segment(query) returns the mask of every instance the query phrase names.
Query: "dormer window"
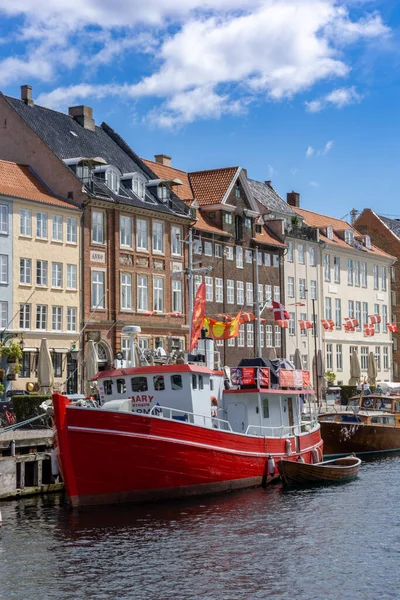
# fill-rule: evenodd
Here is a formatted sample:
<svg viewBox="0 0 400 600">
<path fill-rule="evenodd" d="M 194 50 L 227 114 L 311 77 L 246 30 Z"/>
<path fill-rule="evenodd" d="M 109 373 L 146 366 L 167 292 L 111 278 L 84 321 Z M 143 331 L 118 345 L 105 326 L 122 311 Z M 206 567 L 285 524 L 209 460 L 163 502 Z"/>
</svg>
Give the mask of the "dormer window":
<svg viewBox="0 0 400 600">
<path fill-rule="evenodd" d="M 237 185 L 235 189 L 235 194 L 236 198 L 240 198 L 241 196 L 241 191 L 239 186 Z"/>
<path fill-rule="evenodd" d="M 329 240 L 333 240 L 333 228 L 332 226 L 328 226 L 327 229 L 327 237 Z"/>
<path fill-rule="evenodd" d="M 133 172 L 131 173 L 125 173 L 121 178 L 122 184 L 123 182 L 124 187 L 134 192 L 134 194 L 144 201 L 146 190 L 146 178 L 139 173 Z"/>
<path fill-rule="evenodd" d="M 112 168 L 108 168 L 106 172 L 105 178 L 107 186 L 113 191 L 117 193 L 119 189 L 119 175 L 116 169 Z"/>
<path fill-rule="evenodd" d="M 157 186 L 157 195 L 159 199 L 163 202 L 166 202 L 170 197 L 170 191 L 168 187 L 164 184 L 161 184 Z"/>
<path fill-rule="evenodd" d="M 353 244 L 354 240 L 354 234 L 353 230 L 349 229 L 347 230 L 345 230 L 345 242 L 348 244 Z"/>
<path fill-rule="evenodd" d="M 369 235 L 365 235 L 364 239 L 365 243 L 365 246 L 367 249 L 371 249 L 371 239 Z"/>
</svg>

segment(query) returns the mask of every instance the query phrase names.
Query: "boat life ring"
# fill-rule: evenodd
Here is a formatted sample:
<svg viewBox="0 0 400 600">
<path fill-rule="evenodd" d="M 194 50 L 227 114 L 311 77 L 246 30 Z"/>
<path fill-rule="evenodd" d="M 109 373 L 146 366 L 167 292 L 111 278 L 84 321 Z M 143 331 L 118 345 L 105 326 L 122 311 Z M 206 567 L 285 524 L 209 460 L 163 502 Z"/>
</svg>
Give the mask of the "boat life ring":
<svg viewBox="0 0 400 600">
<path fill-rule="evenodd" d="M 216 397 L 215 396 L 211 396 L 210 401 L 211 399 L 211 416 L 213 417 L 217 417 L 218 405 L 218 401 Z"/>
<path fill-rule="evenodd" d="M 362 402 L 362 407 L 365 408 L 372 408 L 373 406 L 373 399 L 371 398 L 364 398 Z"/>
</svg>

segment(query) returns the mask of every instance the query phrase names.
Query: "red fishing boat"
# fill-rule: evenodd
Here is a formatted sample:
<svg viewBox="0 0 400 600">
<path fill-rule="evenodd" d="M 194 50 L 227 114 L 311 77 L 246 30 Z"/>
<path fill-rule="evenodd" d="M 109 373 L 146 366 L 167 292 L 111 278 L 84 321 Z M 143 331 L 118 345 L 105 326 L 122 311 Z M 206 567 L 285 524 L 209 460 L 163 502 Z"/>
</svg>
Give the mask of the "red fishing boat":
<svg viewBox="0 0 400 600">
<path fill-rule="evenodd" d="M 53 397 L 56 454 L 69 501 L 74 506 L 155 500 L 213 493 L 259 485 L 279 476 L 278 463 L 283 458 L 298 460 L 300 456 L 307 463 L 322 461 L 322 442 L 318 420 L 302 421 L 303 400 L 311 395 L 308 372 L 279 368 L 279 361 L 255 360 L 228 372 L 215 367 L 214 341 L 210 339 L 199 339 L 197 348 L 186 364 L 168 364 L 153 366 L 131 366 L 98 373 L 96 377 L 100 399 L 99 407 L 75 406 L 63 395 L 55 393 Z"/>
</svg>

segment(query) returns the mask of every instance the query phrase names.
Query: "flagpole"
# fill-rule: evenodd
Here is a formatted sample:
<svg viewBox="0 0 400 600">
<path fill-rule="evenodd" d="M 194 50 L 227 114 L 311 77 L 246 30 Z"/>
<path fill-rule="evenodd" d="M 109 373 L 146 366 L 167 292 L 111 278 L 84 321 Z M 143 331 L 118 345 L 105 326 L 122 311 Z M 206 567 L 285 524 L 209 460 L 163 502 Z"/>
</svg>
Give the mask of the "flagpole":
<svg viewBox="0 0 400 600">
<path fill-rule="evenodd" d="M 257 331 L 257 356 L 261 358 L 262 357 L 261 338 L 261 321 L 260 304 L 258 296 L 259 281 L 258 264 L 258 249 L 256 246 L 255 253 L 255 278 L 256 288 L 255 292 L 256 304 Z"/>
<path fill-rule="evenodd" d="M 317 398 L 317 403 L 319 407 L 319 379 L 318 375 L 317 354 L 317 326 L 315 308 L 315 299 L 312 299 L 313 322 L 314 326 L 314 350 L 315 372 L 315 378 Z"/>
<path fill-rule="evenodd" d="M 192 228 L 189 229 L 188 250 L 188 267 L 187 272 L 189 291 L 189 339 L 192 331 L 193 307 L 193 273 L 192 269 L 193 265 L 193 239 Z"/>
</svg>

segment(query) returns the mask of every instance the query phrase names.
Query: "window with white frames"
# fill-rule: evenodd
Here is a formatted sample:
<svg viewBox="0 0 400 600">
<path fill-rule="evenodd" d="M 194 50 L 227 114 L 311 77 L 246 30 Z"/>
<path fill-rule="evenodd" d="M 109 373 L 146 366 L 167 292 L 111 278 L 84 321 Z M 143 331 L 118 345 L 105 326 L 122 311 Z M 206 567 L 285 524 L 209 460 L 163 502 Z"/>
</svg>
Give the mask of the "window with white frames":
<svg viewBox="0 0 400 600">
<path fill-rule="evenodd" d="M 305 299 L 306 295 L 306 281 L 304 278 L 300 278 L 299 281 L 299 295 L 300 299 Z"/>
<path fill-rule="evenodd" d="M 333 345 L 331 344 L 326 344 L 326 369 L 328 370 L 332 370 L 333 368 Z"/>
<path fill-rule="evenodd" d="M 365 247 L 368 249 L 371 249 L 371 239 L 369 235 L 365 235 L 364 238 Z"/>
<path fill-rule="evenodd" d="M 239 246 L 237 246 L 236 249 L 236 267 L 239 268 L 243 268 L 243 248 Z"/>
<path fill-rule="evenodd" d="M 77 265 L 69 264 L 67 264 L 67 289 L 73 289 L 73 290 L 77 289 Z"/>
<path fill-rule="evenodd" d="M 260 305 L 262 305 L 264 301 L 263 286 L 263 284 L 258 284 L 258 289 L 257 300 Z"/>
<path fill-rule="evenodd" d="M 273 297 L 274 301 L 279 302 L 280 302 L 280 287 L 278 286 L 274 286 L 273 291 Z"/>
<path fill-rule="evenodd" d="M 332 241 L 333 239 L 333 227 L 331 226 L 327 226 L 327 238 Z"/>
<path fill-rule="evenodd" d="M 297 246 L 298 256 L 298 260 L 299 264 L 305 264 L 305 248 L 304 244 L 298 244 Z"/>
<path fill-rule="evenodd" d="M 243 306 L 244 304 L 244 285 L 243 281 L 238 281 L 236 282 L 237 296 L 237 303 L 239 306 Z"/>
<path fill-rule="evenodd" d="M 282 333 L 281 332 L 281 327 L 280 329 L 279 325 L 275 325 L 275 347 L 280 347 L 281 345 L 281 337 Z"/>
<path fill-rule="evenodd" d="M 7 328 L 8 322 L 8 303 L 4 301 L 0 301 L 0 327 L 3 329 Z"/>
<path fill-rule="evenodd" d="M 254 324 L 252 323 L 248 323 L 247 326 L 247 347 L 254 347 Z"/>
<path fill-rule="evenodd" d="M 373 264 L 373 281 L 374 289 L 379 289 L 379 269 L 378 265 Z"/>
<path fill-rule="evenodd" d="M 315 316 L 313 315 L 311 320 L 312 324 L 311 335 L 313 337 L 317 337 L 318 335 L 318 317 L 316 314 Z"/>
<path fill-rule="evenodd" d="M 389 348 L 387 347 L 383 347 L 383 366 L 384 370 L 389 370 Z"/>
<path fill-rule="evenodd" d="M 228 347 L 235 347 L 235 338 L 228 338 L 228 339 L 227 343 Z"/>
<path fill-rule="evenodd" d="M 253 255 L 252 250 L 248 249 L 246 249 L 245 252 L 245 262 L 250 264 L 252 263 Z"/>
<path fill-rule="evenodd" d="M 91 270 L 91 283 L 92 305 L 92 309 L 105 309 L 105 272 L 98 270 Z"/>
<path fill-rule="evenodd" d="M 378 345 L 375 349 L 375 358 L 377 366 L 377 370 L 380 371 L 381 369 L 381 349 Z"/>
<path fill-rule="evenodd" d="M 153 277 L 153 310 L 160 312 L 164 312 L 164 279 L 160 277 Z"/>
<path fill-rule="evenodd" d="M 380 313 L 380 305 L 378 304 L 374 304 L 374 314 L 379 315 Z M 376 323 L 375 326 L 375 330 L 376 332 L 380 332 L 380 323 Z"/>
<path fill-rule="evenodd" d="M 335 325 L 336 329 L 340 329 L 341 327 L 342 320 L 341 309 L 341 299 L 339 298 L 335 298 Z"/>
<path fill-rule="evenodd" d="M 153 252 L 164 253 L 164 223 L 157 221 L 152 221 L 152 246 Z"/>
<path fill-rule="evenodd" d="M 353 230 L 352 230 L 348 229 L 350 230 L 345 230 L 345 242 L 351 245 L 352 243 L 353 245 L 354 238 L 354 234 Z"/>
<path fill-rule="evenodd" d="M 182 303 L 182 281 L 177 279 L 172 279 L 172 311 L 178 313 L 182 313 L 183 308 Z"/>
<path fill-rule="evenodd" d="M 19 328 L 22 329 L 30 329 L 30 325 L 31 305 L 29 304 L 20 304 L 19 323 Z"/>
<path fill-rule="evenodd" d="M 367 286 L 367 264 L 366 262 L 362 262 L 361 265 L 361 283 L 362 287 L 366 288 Z"/>
<path fill-rule="evenodd" d="M 290 312 L 289 315 L 289 323 L 288 332 L 290 336 L 294 336 L 295 334 L 295 314 L 294 312 Z"/>
<path fill-rule="evenodd" d="M 303 321 L 307 320 L 307 314 L 305 313 L 300 313 L 300 320 Z M 300 332 L 301 336 L 307 336 L 307 330 L 305 329 L 301 329 Z"/>
<path fill-rule="evenodd" d="M 225 251 L 227 260 L 233 260 L 233 247 L 229 246 L 226 246 Z"/>
<path fill-rule="evenodd" d="M 119 189 L 119 174 L 116 170 L 112 168 L 108 168 L 106 171 L 105 176 L 106 185 L 112 190 L 117 193 Z"/>
<path fill-rule="evenodd" d="M 148 221 L 143 219 L 136 219 L 136 228 L 137 250 L 140 251 L 148 251 L 149 247 L 148 246 Z"/>
<path fill-rule="evenodd" d="M 42 304 L 36 306 L 36 329 L 39 330 L 45 331 L 47 328 L 47 311 L 48 309 L 47 305 L 40 305 Z"/>
<path fill-rule="evenodd" d="M 292 241 L 288 241 L 287 244 L 287 261 L 289 262 L 293 262 L 293 243 Z"/>
<path fill-rule="evenodd" d="M 273 347 L 273 326 L 271 325 L 266 325 L 266 347 L 269 348 Z"/>
<path fill-rule="evenodd" d="M 145 189 L 146 191 L 145 184 L 145 179 L 139 176 L 140 175 L 135 175 L 132 179 L 132 190 L 139 198 L 143 200 L 145 196 Z"/>
<path fill-rule="evenodd" d="M 275 254 L 273 254 L 273 267 L 274 267 L 278 268 L 279 266 L 279 255 Z"/>
<path fill-rule="evenodd" d="M 326 254 L 324 256 L 324 280 L 330 282 L 331 280 L 331 276 L 330 259 L 330 255 Z"/>
<path fill-rule="evenodd" d="M 252 306 L 254 302 L 253 287 L 253 283 L 251 282 L 246 282 L 246 303 L 248 306 Z"/>
<path fill-rule="evenodd" d="M 218 304 L 223 302 L 223 279 L 221 278 L 215 278 L 215 300 Z"/>
<path fill-rule="evenodd" d="M 8 255 L 2 254 L 0 254 L 0 284 L 7 284 L 8 282 Z"/>
<path fill-rule="evenodd" d="M 216 346 L 224 346 L 224 341 L 225 340 L 220 339 L 216 340 Z"/>
<path fill-rule="evenodd" d="M 348 317 L 352 319 L 353 318 L 355 317 L 354 308 L 354 302 L 353 300 L 349 300 L 348 303 Z"/>
<path fill-rule="evenodd" d="M 382 291 L 386 291 L 387 289 L 387 268 L 383 266 L 382 268 L 381 266 L 381 287 Z"/>
<path fill-rule="evenodd" d="M 77 330 L 77 308 L 75 307 L 67 307 L 67 331 L 76 332 Z"/>
<path fill-rule="evenodd" d="M 325 297 L 325 319 L 327 319 L 331 320 L 332 318 L 332 302 L 330 297 Z"/>
<path fill-rule="evenodd" d="M 77 219 L 75 218 L 68 217 L 66 221 L 67 227 L 67 243 L 77 244 Z"/>
<path fill-rule="evenodd" d="M 125 215 L 120 214 L 120 247 L 132 248 L 133 230 L 133 221 L 132 217 Z"/>
<path fill-rule="evenodd" d="M 260 346 L 263 348 L 265 344 L 265 336 L 264 325 L 261 324 L 259 329 L 260 339 Z"/>
<path fill-rule="evenodd" d="M 55 288 L 62 288 L 62 263 L 54 263 L 53 261 L 52 266 L 52 287 Z"/>
<path fill-rule="evenodd" d="M 8 206 L 3 204 L 0 204 L 0 234 L 8 234 L 8 227 L 9 229 L 8 220 L 9 220 L 8 213 Z"/>
<path fill-rule="evenodd" d="M 316 266 L 316 249 L 314 246 L 310 246 L 309 249 L 309 262 L 310 266 Z"/>
<path fill-rule="evenodd" d="M 294 298 L 295 294 L 295 282 L 294 277 L 289 277 L 291 276 L 288 277 L 287 294 L 289 298 Z"/>
<path fill-rule="evenodd" d="M 264 266 L 271 266 L 271 255 L 267 253 L 264 253 Z"/>
<path fill-rule="evenodd" d="M 358 322 L 358 326 L 356 330 L 361 331 L 361 303 L 360 301 L 356 301 L 355 304 L 355 317 Z"/>
<path fill-rule="evenodd" d="M 342 344 L 337 344 L 336 347 L 336 368 L 338 371 L 342 371 L 343 367 L 343 361 Z"/>
<path fill-rule="evenodd" d="M 104 244 L 105 240 L 104 223 L 104 213 L 100 211 L 92 211 L 91 215 L 92 219 L 92 242 L 98 244 Z"/>
<path fill-rule="evenodd" d="M 55 331 L 62 331 L 62 307 L 60 306 L 53 306 L 52 309 L 52 330 Z"/>
<path fill-rule="evenodd" d="M 42 239 L 47 239 L 48 235 L 47 230 L 47 220 L 48 216 L 47 213 L 37 212 L 36 215 L 36 237 Z"/>
<path fill-rule="evenodd" d="M 222 258 L 222 245 L 220 244 L 216 244 L 215 243 L 214 248 L 215 257 L 220 258 Z"/>
<path fill-rule="evenodd" d="M 244 347 L 245 343 L 245 326 L 244 324 L 240 324 L 239 327 L 238 346 L 239 347 Z"/>
<path fill-rule="evenodd" d="M 265 287 L 265 298 L 266 306 L 268 307 L 272 306 L 272 287 L 270 284 L 266 284 Z"/>
<path fill-rule="evenodd" d="M 348 285 L 353 285 L 353 280 L 354 272 L 353 265 L 353 261 L 352 259 L 348 259 L 347 261 Z"/>
<path fill-rule="evenodd" d="M 354 261 L 354 285 L 358 287 L 360 287 L 360 262 L 358 261 Z"/>
<path fill-rule="evenodd" d="M 225 213 L 225 223 L 228 224 L 232 224 L 233 220 L 232 222 L 232 214 L 230 213 Z"/>
<path fill-rule="evenodd" d="M 213 246 L 212 242 L 208 241 L 204 241 L 204 255 L 207 256 L 213 256 Z"/>
<path fill-rule="evenodd" d="M 315 280 L 311 280 L 310 283 L 310 296 L 311 300 L 316 300 L 317 298 L 317 281 Z"/>
<path fill-rule="evenodd" d="M 195 295 L 203 281 L 203 276 L 201 275 L 195 275 L 194 278 L 194 289 Z"/>
<path fill-rule="evenodd" d="M 227 304 L 234 304 L 235 300 L 234 299 L 234 280 L 227 280 Z"/>
<path fill-rule="evenodd" d="M 30 237 L 32 236 L 32 211 L 27 209 L 21 209 L 20 212 L 20 235 Z"/>
<path fill-rule="evenodd" d="M 340 257 L 336 256 L 334 256 L 334 282 L 336 283 L 340 283 Z"/>
<path fill-rule="evenodd" d="M 387 305 L 382 305 L 382 330 L 385 334 L 388 330 L 387 328 L 388 316 L 388 310 Z"/>
<path fill-rule="evenodd" d="M 368 324 L 368 302 L 363 302 L 362 305 L 363 321 L 363 325 Z"/>
<path fill-rule="evenodd" d="M 210 276 L 205 276 L 206 294 L 206 301 L 213 301 L 213 278 Z"/>
<path fill-rule="evenodd" d="M 45 286 L 47 286 L 47 279 L 48 265 L 47 261 L 39 260 L 37 260 L 36 265 L 36 285 Z"/>
<path fill-rule="evenodd" d="M 148 279 L 147 275 L 138 274 L 137 279 L 137 305 L 138 311 L 148 311 Z"/>
<path fill-rule="evenodd" d="M 368 367 L 369 348 L 364 346 L 361 346 L 360 359 L 360 364 L 361 368 L 363 371 L 367 371 Z"/>
<path fill-rule="evenodd" d="M 61 242 L 63 239 L 63 217 L 60 215 L 53 215 L 52 218 L 52 240 Z"/>
<path fill-rule="evenodd" d="M 264 265 L 263 264 L 263 253 L 258 250 L 256 251 L 257 255 L 257 264 L 260 266 Z"/>
<path fill-rule="evenodd" d="M 121 273 L 121 310 L 132 310 L 132 275 L 129 273 Z"/>
<path fill-rule="evenodd" d="M 180 227 L 176 226 L 172 226 L 171 229 L 171 251 L 172 255 L 177 256 L 181 256 L 182 254 L 182 231 Z"/>
<path fill-rule="evenodd" d="M 308 370 L 308 355 L 302 355 L 302 359 L 303 367 L 304 370 Z"/>
<path fill-rule="evenodd" d="M 196 254 L 201 255 L 202 253 L 203 248 L 202 247 L 202 243 L 201 238 L 198 238 L 193 240 L 193 253 Z"/>
</svg>

